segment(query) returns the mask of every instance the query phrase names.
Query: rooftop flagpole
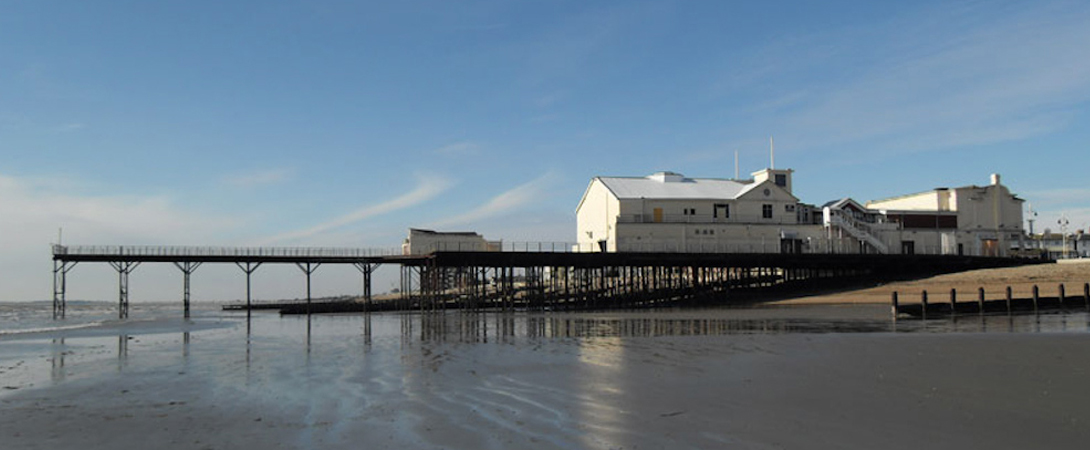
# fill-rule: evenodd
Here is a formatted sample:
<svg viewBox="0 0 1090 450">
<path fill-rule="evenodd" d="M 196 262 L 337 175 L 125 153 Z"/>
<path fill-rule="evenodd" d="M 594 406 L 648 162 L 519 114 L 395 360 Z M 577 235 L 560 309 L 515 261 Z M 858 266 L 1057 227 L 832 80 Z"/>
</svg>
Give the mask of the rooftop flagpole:
<svg viewBox="0 0 1090 450">
<path fill-rule="evenodd" d="M 770 167 L 771 169 L 775 169 L 775 165 L 774 144 L 774 139 L 772 135 L 770 135 Z"/>
<path fill-rule="evenodd" d="M 739 179 L 739 154 L 738 150 L 735 150 L 735 175 L 734 179 L 737 180 Z"/>
</svg>

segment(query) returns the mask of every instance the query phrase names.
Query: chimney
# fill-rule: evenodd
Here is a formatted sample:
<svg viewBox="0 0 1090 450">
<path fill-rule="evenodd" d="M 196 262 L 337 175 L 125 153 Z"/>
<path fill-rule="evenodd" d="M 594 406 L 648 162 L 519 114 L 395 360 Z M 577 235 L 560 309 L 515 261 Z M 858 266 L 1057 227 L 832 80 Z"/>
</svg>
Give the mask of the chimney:
<svg viewBox="0 0 1090 450">
<path fill-rule="evenodd" d="M 992 173 L 994 174 L 991 174 L 991 185 L 995 186 L 1000 184 L 1000 175 L 996 173 Z"/>
</svg>

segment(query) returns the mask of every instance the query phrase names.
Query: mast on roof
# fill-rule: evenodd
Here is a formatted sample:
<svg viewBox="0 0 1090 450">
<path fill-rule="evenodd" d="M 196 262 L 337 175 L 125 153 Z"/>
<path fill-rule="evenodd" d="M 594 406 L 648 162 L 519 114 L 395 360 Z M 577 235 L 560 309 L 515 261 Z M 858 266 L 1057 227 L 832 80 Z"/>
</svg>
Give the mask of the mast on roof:
<svg viewBox="0 0 1090 450">
<path fill-rule="evenodd" d="M 775 168 L 774 147 L 774 139 L 772 135 L 770 133 L 770 169 L 774 169 Z"/>
<path fill-rule="evenodd" d="M 739 154 L 738 150 L 735 150 L 735 162 L 735 174 L 734 179 L 737 180 L 740 178 L 739 167 Z"/>
</svg>

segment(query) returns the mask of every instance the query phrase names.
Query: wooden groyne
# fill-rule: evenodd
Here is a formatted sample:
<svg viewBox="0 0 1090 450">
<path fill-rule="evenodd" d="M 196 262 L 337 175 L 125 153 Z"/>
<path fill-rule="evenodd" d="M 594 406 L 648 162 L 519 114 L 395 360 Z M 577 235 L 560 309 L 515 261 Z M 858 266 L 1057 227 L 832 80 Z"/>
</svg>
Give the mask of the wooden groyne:
<svg viewBox="0 0 1090 450">
<path fill-rule="evenodd" d="M 1045 312 L 1070 311 L 1090 311 L 1090 282 L 1082 285 L 1082 292 L 1069 295 L 1064 284 L 1059 284 L 1054 296 L 1042 296 L 1038 286 L 1034 284 L 1030 297 L 1014 297 L 1010 286 L 1006 287 L 1003 299 L 987 299 L 987 293 L 983 287 L 978 289 L 975 296 L 959 296 L 957 289 L 951 289 L 945 299 L 938 296 L 933 297 L 925 290 L 921 291 L 917 303 L 906 303 L 895 290 L 891 295 L 892 314 L 896 317 L 923 319 L 948 317 L 961 314 L 1031 314 Z"/>
</svg>

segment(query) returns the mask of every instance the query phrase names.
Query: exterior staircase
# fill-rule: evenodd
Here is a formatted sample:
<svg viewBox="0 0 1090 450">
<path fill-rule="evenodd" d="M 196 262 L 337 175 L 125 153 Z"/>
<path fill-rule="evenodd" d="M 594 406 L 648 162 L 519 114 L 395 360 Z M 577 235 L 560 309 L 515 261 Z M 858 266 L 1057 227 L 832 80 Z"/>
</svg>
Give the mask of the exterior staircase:
<svg viewBox="0 0 1090 450">
<path fill-rule="evenodd" d="M 887 245 L 871 233 L 868 226 L 864 223 L 858 221 L 839 210 L 833 210 L 829 217 L 829 224 L 838 227 L 846 232 L 853 237 L 869 244 L 881 254 L 889 254 L 889 249 Z"/>
</svg>

